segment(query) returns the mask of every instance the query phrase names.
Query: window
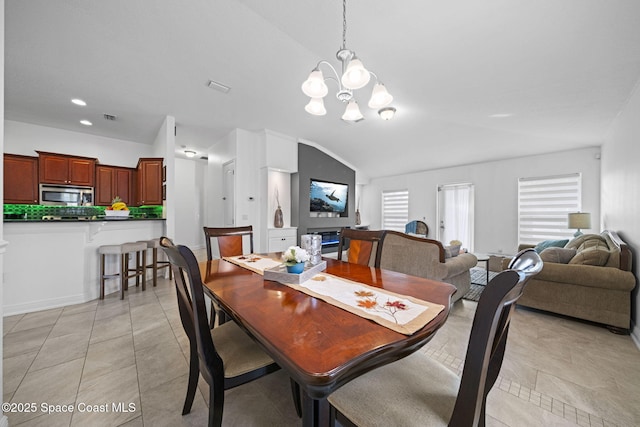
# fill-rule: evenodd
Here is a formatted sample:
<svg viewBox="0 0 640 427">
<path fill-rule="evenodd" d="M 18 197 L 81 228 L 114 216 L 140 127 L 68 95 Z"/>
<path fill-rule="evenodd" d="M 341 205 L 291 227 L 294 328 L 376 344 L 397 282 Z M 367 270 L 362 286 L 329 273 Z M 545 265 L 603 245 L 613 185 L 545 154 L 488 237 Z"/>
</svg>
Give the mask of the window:
<svg viewBox="0 0 640 427">
<path fill-rule="evenodd" d="M 382 191 L 382 229 L 393 230 L 401 232 L 405 232 L 405 226 L 408 222 L 408 216 L 409 194 L 408 190 L 397 190 L 393 191 Z"/>
<path fill-rule="evenodd" d="M 543 240 L 571 238 L 573 234 L 567 227 L 568 213 L 581 211 L 581 173 L 567 175 L 536 178 L 520 178 L 518 182 L 518 242 L 526 244 L 536 244 Z"/>
</svg>

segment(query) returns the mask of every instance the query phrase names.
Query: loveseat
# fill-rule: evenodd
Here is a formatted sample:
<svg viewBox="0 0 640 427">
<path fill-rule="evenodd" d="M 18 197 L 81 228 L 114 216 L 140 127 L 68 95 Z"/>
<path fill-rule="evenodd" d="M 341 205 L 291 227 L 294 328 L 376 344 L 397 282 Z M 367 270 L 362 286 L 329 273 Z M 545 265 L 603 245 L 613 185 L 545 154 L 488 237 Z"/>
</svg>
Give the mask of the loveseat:
<svg viewBox="0 0 640 427">
<path fill-rule="evenodd" d="M 631 293 L 636 284 L 636 279 L 631 270 L 631 251 L 614 231 L 604 231 L 600 234 L 588 234 L 580 236 L 570 241 L 563 248 L 551 247 L 541 250 L 540 255 L 544 262 L 544 267 L 538 275 L 531 279 L 518 303 L 520 305 L 604 324 L 613 332 L 628 333 L 630 327 L 631 309 Z M 509 259 L 503 259 L 503 269 L 508 265 Z M 520 245 L 520 250 L 534 245 Z"/>
<path fill-rule="evenodd" d="M 466 294 L 470 289 L 470 269 L 477 265 L 477 259 L 474 255 L 467 253 L 460 254 L 454 257 L 445 258 L 445 249 L 441 242 L 394 231 L 387 230 L 382 243 L 379 264 L 380 268 L 453 284 L 457 289 L 452 298 L 453 303 Z"/>
</svg>

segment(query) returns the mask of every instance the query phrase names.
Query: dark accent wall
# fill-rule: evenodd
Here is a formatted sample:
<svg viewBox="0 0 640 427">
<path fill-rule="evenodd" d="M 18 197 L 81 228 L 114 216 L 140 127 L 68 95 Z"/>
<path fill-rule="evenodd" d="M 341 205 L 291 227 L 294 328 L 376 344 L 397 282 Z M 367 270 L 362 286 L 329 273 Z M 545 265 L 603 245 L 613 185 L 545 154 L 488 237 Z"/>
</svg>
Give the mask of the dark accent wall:
<svg viewBox="0 0 640 427">
<path fill-rule="evenodd" d="M 291 179 L 292 203 L 292 225 L 298 228 L 298 242 L 300 236 L 310 231 L 326 231 L 335 230 L 345 227 L 353 227 L 355 223 L 355 171 L 323 152 L 311 146 L 298 143 L 298 173 L 292 174 Z M 311 217 L 309 209 L 310 201 L 310 182 L 311 178 L 333 182 L 349 184 L 347 208 L 348 215 L 344 217 Z"/>
</svg>

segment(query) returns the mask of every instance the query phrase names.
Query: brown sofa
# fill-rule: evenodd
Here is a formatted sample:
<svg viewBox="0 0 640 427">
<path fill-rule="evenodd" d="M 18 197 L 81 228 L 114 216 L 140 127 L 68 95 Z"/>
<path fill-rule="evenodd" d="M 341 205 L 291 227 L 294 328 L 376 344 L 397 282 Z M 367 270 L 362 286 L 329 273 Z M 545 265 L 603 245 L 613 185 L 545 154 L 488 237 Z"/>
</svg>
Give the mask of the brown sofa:
<svg viewBox="0 0 640 427">
<path fill-rule="evenodd" d="M 477 259 L 474 255 L 467 253 L 461 254 L 451 258 L 445 258 L 445 250 L 441 242 L 394 231 L 387 230 L 382 243 L 379 264 L 380 268 L 453 284 L 457 289 L 452 298 L 453 303 L 466 294 L 470 289 L 470 269 L 477 265 Z"/>
<path fill-rule="evenodd" d="M 631 293 L 636 284 L 636 279 L 631 270 L 631 251 L 615 232 L 605 230 L 600 234 L 583 235 L 568 242 L 563 249 L 549 248 L 542 251 L 541 256 L 544 262 L 543 270 L 530 281 L 518 303 L 520 305 L 600 323 L 607 325 L 611 331 L 622 333 L 628 333 L 630 327 L 631 309 Z M 503 259 L 503 269 L 508 265 L 509 259 Z M 532 245 L 520 245 L 518 251 Z"/>
</svg>

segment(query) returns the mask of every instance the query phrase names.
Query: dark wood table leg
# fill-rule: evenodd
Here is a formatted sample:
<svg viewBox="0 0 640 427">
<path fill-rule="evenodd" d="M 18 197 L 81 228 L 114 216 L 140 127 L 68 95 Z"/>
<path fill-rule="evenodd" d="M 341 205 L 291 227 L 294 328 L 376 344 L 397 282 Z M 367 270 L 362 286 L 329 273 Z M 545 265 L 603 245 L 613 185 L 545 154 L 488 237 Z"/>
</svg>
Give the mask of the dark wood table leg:
<svg viewBox="0 0 640 427">
<path fill-rule="evenodd" d="M 302 392 L 302 425 L 305 427 L 319 427 L 321 426 L 326 427 L 330 426 L 330 405 L 326 399 L 314 399 L 308 396 L 307 392 Z"/>
</svg>

